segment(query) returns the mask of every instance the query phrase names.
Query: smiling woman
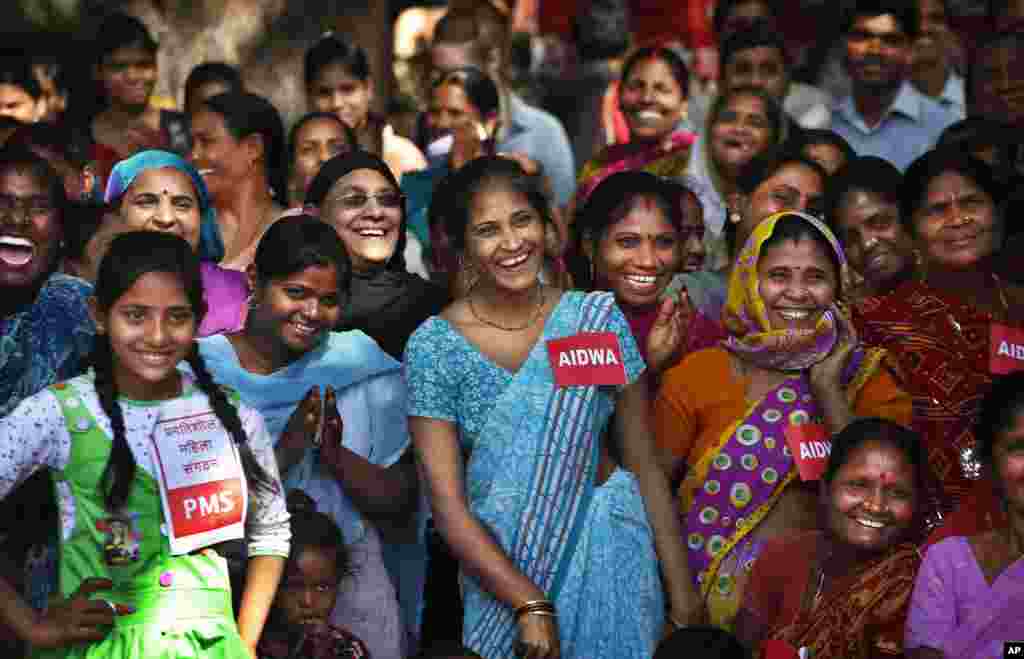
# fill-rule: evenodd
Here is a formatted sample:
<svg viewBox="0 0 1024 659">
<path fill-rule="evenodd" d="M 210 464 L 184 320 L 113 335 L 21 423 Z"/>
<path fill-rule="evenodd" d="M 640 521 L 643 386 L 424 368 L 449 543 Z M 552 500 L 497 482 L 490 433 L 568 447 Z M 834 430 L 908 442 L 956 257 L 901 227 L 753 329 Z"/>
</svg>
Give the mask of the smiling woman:
<svg viewBox="0 0 1024 659">
<path fill-rule="evenodd" d="M 841 298 L 850 280 L 845 258 L 832 233 L 816 219 L 803 213 L 781 212 L 759 224 L 738 257 L 730 277 L 723 323 L 729 335 L 722 346 L 694 352 L 664 374 L 655 407 L 655 424 L 664 467 L 678 485 L 681 512 L 685 517 L 691 569 L 706 600 L 711 623 L 731 626 L 753 562 L 768 539 L 818 527 L 813 492 L 797 479 L 797 465 L 784 440 L 789 427 L 815 423 L 827 434 L 838 432 L 858 416 L 881 416 L 908 424 L 911 413 L 910 401 L 885 367 L 883 351 L 865 349 L 858 344 Z M 749 520 L 750 510 L 760 511 L 753 522 L 739 523 L 740 518 Z M 726 500 L 719 493 L 730 483 Z"/>
<path fill-rule="evenodd" d="M 118 211 L 121 226 L 107 227 L 111 233 L 126 230 L 156 231 L 176 235 L 184 239 L 200 256 L 204 294 L 209 309 L 198 329 L 199 336 L 240 329 L 245 318 L 245 302 L 248 292 L 243 274 L 215 265 L 223 256 L 224 250 L 216 215 L 204 181 L 195 168 L 173 153 L 149 149 L 120 162 L 113 168 L 105 194 L 105 201 Z"/>
<path fill-rule="evenodd" d="M 21 400 L 58 380 L 76 374 L 91 345 L 93 327 L 85 304 L 91 288 L 83 281 L 54 272 L 59 259 L 64 205 L 64 190 L 59 176 L 43 159 L 28 150 L 8 148 L 0 152 L 0 295 L 0 324 L 3 340 L 0 344 L 0 416 L 7 413 Z"/>
<path fill-rule="evenodd" d="M 356 574 L 347 588 L 334 591 L 331 622 L 348 628 L 366 642 L 374 658 L 397 659 L 403 655 L 404 636 L 393 579 L 384 567 L 383 543 L 395 537 L 396 529 L 411 527 L 416 488 L 415 466 L 407 455 L 409 440 L 405 415 L 405 390 L 398 364 L 361 331 L 332 332 L 350 295 L 350 262 L 343 244 L 331 227 L 308 215 L 283 218 L 271 226 L 259 245 L 248 273 L 253 296 L 245 328 L 239 333 L 209 337 L 200 341 L 200 350 L 217 379 L 238 389 L 242 397 L 264 414 L 286 485 L 306 491 L 341 531 L 336 541 L 350 545 Z M 401 577 L 423 565 L 422 547 L 412 541 Z"/>
<path fill-rule="evenodd" d="M 320 219 L 331 225 L 340 236 L 351 261 L 353 271 L 352 294 L 339 322 L 346 328 L 362 330 L 375 339 L 388 354 L 400 359 L 408 338 L 421 322 L 441 309 L 448 300 L 444 290 L 406 271 L 403 252 L 406 242 L 406 221 L 405 200 L 390 169 L 383 160 L 367 152 L 357 151 L 335 157 L 325 162 L 308 189 L 306 203 L 320 208 Z"/>
<path fill-rule="evenodd" d="M 707 315 L 709 309 L 692 307 L 686 293 L 675 297 L 671 311 L 660 314 L 667 287 L 677 273 L 698 271 L 704 263 L 704 230 L 702 206 L 697 194 L 679 183 L 642 171 L 614 173 L 599 184 L 577 216 L 573 229 L 577 236 L 577 251 L 585 256 L 575 266 L 574 279 L 580 287 L 589 290 L 611 290 L 629 322 L 640 351 L 652 373 L 657 374 L 685 354 L 711 345 L 725 335 Z"/>
<path fill-rule="evenodd" d="M 907 232 L 915 238 L 924 260 L 924 278 L 904 282 L 889 293 L 865 300 L 858 308 L 857 327 L 865 341 L 888 348 L 899 360 L 915 402 L 914 428 L 921 433 L 929 455 L 929 462 L 941 485 L 941 503 L 948 513 L 967 495 L 972 501 L 961 516 L 956 512 L 947 523 L 961 526 L 958 534 L 969 535 L 989 528 L 1003 515 L 979 460 L 973 431 L 980 399 L 992 382 L 989 339 L 993 326 L 1024 327 L 1024 289 L 1004 281 L 994 270 L 992 257 L 1002 241 L 1004 191 L 988 165 L 958 151 L 933 151 L 911 164 L 904 177 L 899 216 Z"/>
<path fill-rule="evenodd" d="M 821 488 L 821 505 L 825 522 L 824 529 L 769 541 L 754 565 L 737 621 L 737 636 L 753 649 L 767 640 L 783 641 L 794 649 L 807 648 L 815 659 L 901 655 L 904 625 L 920 557 L 913 534 L 927 467 L 919 436 L 901 426 L 881 419 L 859 419 L 832 438 L 832 446 Z"/>
<path fill-rule="evenodd" d="M 696 621 L 698 607 L 686 569 L 677 517 L 654 455 L 648 419 L 650 404 L 643 363 L 629 327 L 609 292 L 564 292 L 541 281 L 546 226 L 551 222 L 548 205 L 536 182 L 514 161 L 499 156 L 473 159 L 450 178 L 452 201 L 444 217 L 446 234 L 478 277 L 474 287 L 436 317 L 426 320 L 410 339 L 406 354 L 406 375 L 410 390 L 410 428 L 432 501 L 435 526 L 461 563 L 465 601 L 463 643 L 481 656 L 583 659 L 601 655 L 601 648 L 615 647 L 618 658 L 650 658 L 662 633 L 666 610 L 680 625 Z M 549 365 L 548 352 L 564 341 L 587 342 L 595 331 L 605 334 L 621 367 L 615 381 L 590 380 L 582 387 L 563 387 Z M 616 443 L 624 470 L 612 462 L 610 441 Z"/>
<path fill-rule="evenodd" d="M 629 126 L 631 139 L 629 143 L 610 146 L 584 165 L 578 178 L 578 189 L 575 205 L 579 208 L 600 182 L 615 172 L 634 170 L 641 170 L 668 177 L 680 175 L 686 170 L 690 157 L 690 147 L 694 140 L 693 134 L 686 129 L 683 123 L 689 86 L 689 73 L 685 65 L 675 52 L 666 48 L 647 47 L 637 50 L 624 64 L 621 79 L 620 108 Z"/>
<path fill-rule="evenodd" d="M 734 241 L 729 237 L 730 223 L 745 216 L 745 209 L 735 200 L 738 193 L 750 194 L 742 186 L 741 181 L 752 162 L 780 146 L 786 138 L 786 123 L 780 107 L 773 98 L 761 89 L 749 87 L 739 87 L 720 94 L 712 104 L 705 124 L 693 149 L 688 167 L 688 172 L 712 191 L 716 205 L 729 209 L 727 220 L 725 212 L 708 218 L 709 239 L 707 243 L 712 257 L 711 267 L 718 269 L 730 264 L 735 250 L 742 246 L 742 240 Z M 774 210 L 798 210 L 803 208 L 784 206 Z"/>
</svg>

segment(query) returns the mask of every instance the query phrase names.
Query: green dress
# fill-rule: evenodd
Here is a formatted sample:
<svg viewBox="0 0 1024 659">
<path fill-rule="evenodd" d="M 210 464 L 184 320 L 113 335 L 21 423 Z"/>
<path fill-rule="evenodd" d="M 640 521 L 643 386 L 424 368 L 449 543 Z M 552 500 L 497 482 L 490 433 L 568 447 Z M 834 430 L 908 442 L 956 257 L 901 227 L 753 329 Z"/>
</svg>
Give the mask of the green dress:
<svg viewBox="0 0 1024 659">
<path fill-rule="evenodd" d="M 72 438 L 70 461 L 64 470 L 53 472 L 54 481 L 66 483 L 75 497 L 74 532 L 60 543 L 59 579 L 61 592 L 66 598 L 76 591 L 85 575 L 106 578 L 114 583 L 113 590 L 97 593 L 93 597 L 134 607 L 135 613 L 116 616 L 113 629 L 104 641 L 50 650 L 35 650 L 32 657 L 108 657 L 143 659 L 201 657 L 205 659 L 245 659 L 250 656 L 235 623 L 226 561 L 214 551 L 172 557 L 167 536 L 162 531 L 164 517 L 157 483 L 144 469 L 136 468 L 134 482 L 123 514 L 111 515 L 101 498 L 99 485 L 113 442 L 105 435 L 72 386 L 61 383 L 49 387 L 59 402 Z"/>
</svg>

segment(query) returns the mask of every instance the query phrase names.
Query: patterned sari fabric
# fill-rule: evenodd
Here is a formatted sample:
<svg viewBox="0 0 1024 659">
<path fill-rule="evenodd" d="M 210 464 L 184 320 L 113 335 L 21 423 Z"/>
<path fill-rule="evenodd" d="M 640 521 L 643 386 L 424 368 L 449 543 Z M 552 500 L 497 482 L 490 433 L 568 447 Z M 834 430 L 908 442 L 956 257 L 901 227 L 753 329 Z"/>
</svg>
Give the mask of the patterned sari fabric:
<svg viewBox="0 0 1024 659">
<path fill-rule="evenodd" d="M 973 431 L 982 398 L 992 382 L 988 364 L 989 332 L 992 316 L 920 282 L 907 282 L 888 295 L 864 300 L 855 311 L 854 321 L 865 343 L 886 348 L 898 361 L 914 403 L 914 428 L 922 435 L 932 472 L 941 484 L 945 500 L 942 505 L 948 510 L 965 495 L 982 473 Z"/>
<path fill-rule="evenodd" d="M 30 307 L 0 320 L 0 416 L 6 415 L 23 400 L 55 382 L 78 375 L 93 343 L 94 327 L 85 302 L 92 291 L 91 285 L 79 279 L 58 273 L 50 276 L 40 290 L 35 301 Z"/>
<path fill-rule="evenodd" d="M 810 601 L 810 606 L 802 606 L 794 618 L 780 621 L 765 638 L 783 640 L 795 648 L 808 647 L 814 659 L 854 659 L 885 656 L 902 656 L 903 627 L 907 616 L 915 577 L 922 558 L 913 544 L 900 544 L 873 560 L 858 566 L 856 570 L 825 589 L 818 598 L 808 591 L 818 585 L 809 583 L 810 567 L 808 560 L 795 560 L 801 551 L 793 546 L 786 556 L 792 578 L 788 587 L 804 586 L 798 590 Z M 816 544 L 804 537 L 812 547 Z M 797 544 L 791 541 L 787 545 Z"/>
<path fill-rule="evenodd" d="M 595 188 L 606 178 L 617 172 L 641 170 L 663 177 L 678 177 L 686 172 L 690 157 L 690 149 L 694 140 L 694 135 L 688 131 L 678 130 L 668 137 L 667 145 L 662 141 L 657 144 L 640 150 L 634 145 L 617 144 L 609 146 L 597 156 L 584 165 L 578 178 L 576 207 L 580 208 Z"/>
</svg>

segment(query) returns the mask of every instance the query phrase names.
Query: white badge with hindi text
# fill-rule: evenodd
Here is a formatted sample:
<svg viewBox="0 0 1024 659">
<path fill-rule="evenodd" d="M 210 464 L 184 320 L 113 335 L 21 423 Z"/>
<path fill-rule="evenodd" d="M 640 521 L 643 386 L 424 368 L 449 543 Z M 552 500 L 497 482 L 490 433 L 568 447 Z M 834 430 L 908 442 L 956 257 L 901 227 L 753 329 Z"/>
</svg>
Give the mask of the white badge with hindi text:
<svg viewBox="0 0 1024 659">
<path fill-rule="evenodd" d="M 165 405 L 152 438 L 158 480 L 171 553 L 181 555 L 221 542 L 243 538 L 247 499 L 247 487 L 238 450 L 230 435 L 217 418 L 205 397 L 194 396 L 173 401 Z"/>
</svg>

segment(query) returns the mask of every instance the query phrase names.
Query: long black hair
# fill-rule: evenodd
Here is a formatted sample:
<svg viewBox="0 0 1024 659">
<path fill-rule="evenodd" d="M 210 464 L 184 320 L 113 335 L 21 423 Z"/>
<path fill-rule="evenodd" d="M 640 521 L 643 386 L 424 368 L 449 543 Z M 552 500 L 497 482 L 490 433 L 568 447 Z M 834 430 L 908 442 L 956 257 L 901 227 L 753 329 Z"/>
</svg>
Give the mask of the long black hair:
<svg viewBox="0 0 1024 659">
<path fill-rule="evenodd" d="M 203 106 L 222 117 L 226 128 L 235 140 L 241 140 L 251 135 L 259 135 L 263 143 L 263 157 L 267 182 L 272 190 L 275 199 L 282 204 L 286 203 L 286 164 L 287 160 L 284 125 L 276 108 L 267 100 L 261 96 L 246 92 L 229 92 L 209 98 Z"/>
<path fill-rule="evenodd" d="M 477 193 L 492 186 L 501 186 L 524 195 L 532 208 L 543 219 L 545 226 L 552 226 L 553 222 L 548 202 L 537 178 L 526 173 L 517 161 L 499 156 L 484 156 L 473 160 L 460 169 L 447 176 L 442 194 L 438 194 L 441 190 L 436 191 L 431 202 L 430 214 L 440 221 L 453 247 L 461 252 L 466 246 L 466 231 L 472 221 L 473 202 Z"/>
<path fill-rule="evenodd" d="M 95 297 L 98 310 L 108 312 L 120 297 L 145 274 L 156 272 L 173 274 L 179 278 L 198 325 L 206 311 L 198 256 L 185 240 L 177 236 L 160 232 L 128 232 L 114 239 L 101 263 L 95 288 Z M 101 492 L 109 509 L 116 510 L 122 507 L 128 499 L 135 476 L 136 464 L 127 440 L 125 424 L 114 374 L 114 356 L 109 336 L 97 333 L 90 361 L 95 373 L 95 386 L 101 407 L 109 419 L 113 433 L 111 454 L 100 482 Z M 255 459 L 237 411 L 225 392 L 212 378 L 194 342 L 186 359 L 194 375 L 197 386 L 208 398 L 214 413 L 237 445 L 247 480 L 257 489 L 270 488 L 270 477 Z"/>
<path fill-rule="evenodd" d="M 686 214 L 685 197 L 691 197 L 697 208 L 701 208 L 700 200 L 694 192 L 677 181 L 660 177 L 641 170 L 616 172 L 600 183 L 591 193 L 577 215 L 572 228 L 572 248 L 566 258 L 568 267 L 576 285 L 584 289 L 591 289 L 595 286 L 593 264 L 586 256 L 584 246 L 586 242 L 599 243 L 613 226 L 625 218 L 639 198 L 652 200 L 677 232 L 682 232 Z"/>
<path fill-rule="evenodd" d="M 336 523 L 326 514 L 316 510 L 316 505 L 312 498 L 302 490 L 292 489 L 287 494 L 287 508 L 290 515 L 291 539 L 290 553 L 288 563 L 293 564 L 297 561 L 307 547 L 314 547 L 326 550 L 334 554 L 337 574 L 339 581 L 356 574 L 350 551 L 344 541 L 343 535 Z"/>
<path fill-rule="evenodd" d="M 311 267 L 327 267 L 332 265 L 336 268 L 339 292 L 344 299 L 349 289 L 351 278 L 351 263 L 342 240 L 330 225 L 313 216 L 303 214 L 283 218 L 272 224 L 258 244 L 253 261 L 257 281 L 261 285 L 271 280 L 290 276 Z"/>
</svg>

